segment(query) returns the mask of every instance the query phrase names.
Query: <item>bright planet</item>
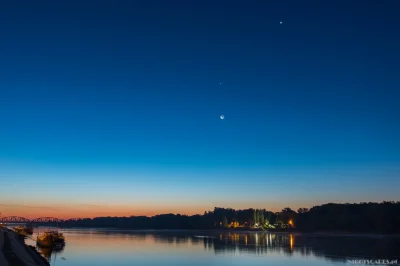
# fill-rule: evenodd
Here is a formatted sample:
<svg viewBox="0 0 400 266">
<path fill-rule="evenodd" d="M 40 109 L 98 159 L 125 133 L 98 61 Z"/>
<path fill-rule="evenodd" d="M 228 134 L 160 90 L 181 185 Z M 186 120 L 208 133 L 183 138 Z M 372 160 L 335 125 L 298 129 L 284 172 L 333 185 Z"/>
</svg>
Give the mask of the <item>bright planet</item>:
<svg viewBox="0 0 400 266">
<path fill-rule="evenodd" d="M 400 0 L 321 1 L 211 1 L 100 1 L 10 1 L 0 0 L 0 54 L 0 265 L 61 266 L 120 266 L 137 265 L 160 266 L 164 260 L 172 265 L 214 266 L 343 266 L 361 265 L 400 266 L 400 103 L 400 77 L 395 62 L 400 60 L 400 14 Z M 21 224 L 12 230 L 14 222 Z"/>
</svg>

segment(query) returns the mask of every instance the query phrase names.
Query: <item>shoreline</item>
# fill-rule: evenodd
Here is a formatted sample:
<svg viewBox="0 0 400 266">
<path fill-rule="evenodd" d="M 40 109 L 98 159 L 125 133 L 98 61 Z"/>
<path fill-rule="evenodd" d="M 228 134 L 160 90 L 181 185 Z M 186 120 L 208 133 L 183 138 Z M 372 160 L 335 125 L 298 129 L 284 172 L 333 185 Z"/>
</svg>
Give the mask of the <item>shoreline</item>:
<svg viewBox="0 0 400 266">
<path fill-rule="evenodd" d="M 293 229 L 287 230 L 276 230 L 248 229 L 232 229 L 234 228 L 226 229 L 140 229 L 128 228 L 106 227 L 59 227 L 59 229 L 82 230 L 105 230 L 119 232 L 127 231 L 132 232 L 161 232 L 200 232 L 225 233 L 264 233 L 289 234 L 304 235 L 327 236 L 344 236 L 367 237 L 400 237 L 400 234 L 392 234 L 372 233 L 364 232 L 360 233 L 354 232 L 327 231 L 321 231 L 311 232 L 301 231 Z"/>
<path fill-rule="evenodd" d="M 40 254 L 35 247 L 26 244 L 23 238 L 15 232 L 7 228 L 0 228 L 0 264 L 6 266 L 24 266 L 50 266 L 49 262 L 43 257 Z"/>
</svg>

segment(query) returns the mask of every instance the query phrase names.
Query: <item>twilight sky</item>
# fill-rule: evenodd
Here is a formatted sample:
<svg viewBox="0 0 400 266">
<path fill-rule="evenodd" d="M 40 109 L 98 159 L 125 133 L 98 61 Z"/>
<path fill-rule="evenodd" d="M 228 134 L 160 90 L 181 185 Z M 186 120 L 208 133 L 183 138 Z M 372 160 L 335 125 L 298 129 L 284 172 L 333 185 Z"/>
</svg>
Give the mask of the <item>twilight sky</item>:
<svg viewBox="0 0 400 266">
<path fill-rule="evenodd" d="M 0 11 L 0 210 L 3 216 L 18 215 L 26 217 L 55 216 L 60 218 L 105 215 L 131 215 L 163 213 L 201 213 L 216 206 L 239 208 L 258 207 L 277 211 L 284 207 L 307 207 L 328 202 L 347 202 L 399 200 L 400 174 L 400 29 L 399 1 L 184 1 L 1 1 Z"/>
</svg>

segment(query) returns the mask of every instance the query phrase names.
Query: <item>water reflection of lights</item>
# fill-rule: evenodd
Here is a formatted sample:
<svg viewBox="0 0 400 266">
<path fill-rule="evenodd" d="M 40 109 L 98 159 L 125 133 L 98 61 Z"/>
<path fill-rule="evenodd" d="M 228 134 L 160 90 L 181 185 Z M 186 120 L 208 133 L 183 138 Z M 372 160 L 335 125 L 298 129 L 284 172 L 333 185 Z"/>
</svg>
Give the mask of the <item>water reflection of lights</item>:
<svg viewBox="0 0 400 266">
<path fill-rule="evenodd" d="M 293 236 L 294 235 L 290 234 L 290 249 L 293 250 L 294 242 Z"/>
<path fill-rule="evenodd" d="M 207 232 L 208 237 L 200 238 L 194 237 L 192 233 L 170 232 L 144 233 L 140 232 L 103 234 L 88 234 L 74 231 L 67 235 L 69 243 L 64 254 L 57 254 L 57 256 L 49 250 L 41 250 L 45 257 L 51 257 L 51 263 L 57 265 L 64 255 L 67 259 L 66 263 L 61 260 L 61 264 L 71 263 L 73 256 L 75 260 L 80 259 L 77 264 L 84 264 L 99 265 L 109 258 L 116 262 L 120 261 L 127 265 L 146 264 L 150 260 L 139 264 L 137 259 L 141 259 L 145 256 L 151 260 L 151 256 L 146 254 L 159 254 L 159 259 L 170 258 L 185 259 L 181 265 L 189 265 L 194 256 L 207 254 L 212 262 L 215 255 L 219 255 L 218 260 L 222 264 L 231 264 L 235 259 L 235 264 L 251 264 L 251 259 L 265 265 L 274 265 L 278 259 L 287 264 L 322 265 L 343 264 L 348 254 L 362 254 L 359 256 L 368 256 L 387 252 L 389 258 L 394 252 L 395 243 L 392 238 L 384 240 L 379 239 L 383 245 L 381 250 L 376 251 L 375 239 L 370 240 L 369 238 L 327 237 L 293 233 L 293 234 L 269 232 L 258 232 L 258 246 L 256 246 L 256 232 L 239 232 L 240 241 L 232 244 L 231 240 L 232 232 L 228 238 L 228 232 L 219 233 Z M 350 249 L 349 253 L 343 253 L 342 247 Z M 90 247 L 90 251 L 83 250 L 84 247 Z M 187 243 L 187 245 L 176 245 L 179 243 Z M 185 257 L 181 254 L 191 254 Z M 252 255 L 263 256 L 258 258 Z M 244 257 L 239 259 L 239 255 Z M 290 261 L 285 259 L 290 257 Z M 227 257 L 232 255 L 236 257 Z"/>
<path fill-rule="evenodd" d="M 224 247 L 231 246 L 232 250 L 236 250 L 237 249 L 242 250 L 246 248 L 247 251 L 253 249 L 257 252 L 263 252 L 267 250 L 267 248 L 273 250 L 282 249 L 290 252 L 294 251 L 295 247 L 295 235 L 291 234 L 278 234 L 267 232 L 257 233 L 235 233 L 219 234 L 219 237 L 217 237 L 219 243 L 215 243 L 219 249 L 221 247 L 217 245 L 224 243 Z"/>
</svg>

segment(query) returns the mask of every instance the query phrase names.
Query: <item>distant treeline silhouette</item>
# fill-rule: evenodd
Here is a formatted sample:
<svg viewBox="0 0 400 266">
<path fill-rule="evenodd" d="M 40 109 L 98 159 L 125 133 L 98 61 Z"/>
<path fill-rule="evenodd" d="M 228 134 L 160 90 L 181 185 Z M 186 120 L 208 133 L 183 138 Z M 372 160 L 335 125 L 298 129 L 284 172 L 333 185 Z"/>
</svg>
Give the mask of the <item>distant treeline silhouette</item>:
<svg viewBox="0 0 400 266">
<path fill-rule="evenodd" d="M 79 219 L 75 221 L 67 221 L 60 224 L 60 226 L 67 227 L 106 227 L 130 229 L 197 229 L 201 230 L 206 229 L 252 229 L 281 230 L 291 230 L 313 232 L 335 232 L 370 233 L 400 233 L 400 202 L 383 202 L 381 203 L 337 204 L 331 203 L 312 207 L 311 209 L 301 208 L 296 211 L 289 208 L 285 208 L 280 212 L 273 212 L 263 209 L 254 209 L 236 210 L 229 208 L 216 208 L 201 215 L 162 214 L 151 217 L 142 216 L 120 217 L 103 217 Z"/>
</svg>

